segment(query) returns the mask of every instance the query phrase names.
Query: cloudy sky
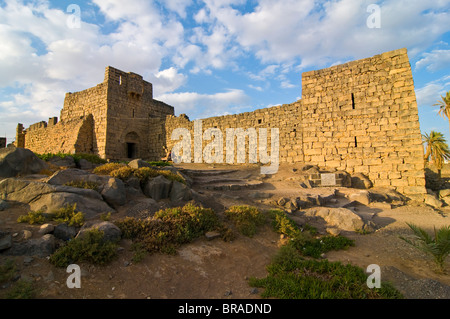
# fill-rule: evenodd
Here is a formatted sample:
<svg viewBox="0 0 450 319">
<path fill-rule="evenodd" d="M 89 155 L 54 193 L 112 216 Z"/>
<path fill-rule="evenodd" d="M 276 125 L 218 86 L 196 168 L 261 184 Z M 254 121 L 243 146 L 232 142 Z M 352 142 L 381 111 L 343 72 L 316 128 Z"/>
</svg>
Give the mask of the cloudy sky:
<svg viewBox="0 0 450 319">
<path fill-rule="evenodd" d="M 110 65 L 125 71 L 138 73 L 154 84 L 154 97 L 175 106 L 176 114 L 185 113 L 192 119 L 242 112 L 295 101 L 301 98 L 301 73 L 330 66 L 400 48 L 407 48 L 413 71 L 422 132 L 437 130 L 450 137 L 449 122 L 437 116 L 437 108 L 432 106 L 450 87 L 450 0 L 383 0 L 345 0 L 324 1 L 306 0 L 254 0 L 250 1 L 234 0 L 69 0 L 31 0 L 0 0 L 0 136 L 6 136 L 9 142 L 14 140 L 16 124 L 21 121 L 27 127 L 31 124 L 58 115 L 62 107 L 65 93 L 83 90 L 102 82 L 105 67 Z"/>
</svg>

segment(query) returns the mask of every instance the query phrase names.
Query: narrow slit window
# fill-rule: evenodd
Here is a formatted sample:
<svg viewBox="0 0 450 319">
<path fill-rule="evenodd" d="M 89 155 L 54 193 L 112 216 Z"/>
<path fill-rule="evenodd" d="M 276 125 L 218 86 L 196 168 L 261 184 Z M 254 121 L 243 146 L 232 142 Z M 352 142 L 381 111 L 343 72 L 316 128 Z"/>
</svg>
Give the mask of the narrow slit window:
<svg viewBox="0 0 450 319">
<path fill-rule="evenodd" d="M 122 76 L 119 76 L 119 85 L 122 85 Z"/>
<path fill-rule="evenodd" d="M 134 119 L 135 115 L 135 110 L 133 108 L 132 112 L 132 116 Z"/>
<path fill-rule="evenodd" d="M 357 138 L 356 136 L 354 139 L 354 142 L 355 148 L 358 147 Z"/>
<path fill-rule="evenodd" d="M 354 95 L 352 92 L 351 97 L 352 105 L 352 109 L 355 109 L 355 102 Z"/>
</svg>

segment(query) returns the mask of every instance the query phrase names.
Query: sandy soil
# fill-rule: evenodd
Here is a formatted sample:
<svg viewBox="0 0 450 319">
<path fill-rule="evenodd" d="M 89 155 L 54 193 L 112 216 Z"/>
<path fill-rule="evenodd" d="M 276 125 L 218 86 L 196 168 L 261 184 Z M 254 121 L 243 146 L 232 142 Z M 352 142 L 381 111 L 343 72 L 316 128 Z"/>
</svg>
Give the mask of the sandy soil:
<svg viewBox="0 0 450 319">
<path fill-rule="evenodd" d="M 229 298 L 260 299 L 259 292 L 248 285 L 248 278 L 252 276 L 263 277 L 266 273 L 265 268 L 278 249 L 279 236 L 267 226 L 251 239 L 238 234 L 233 242 L 225 242 L 219 239 L 209 241 L 203 238 L 181 247 L 175 256 L 159 254 L 148 255 L 139 263 L 132 263 L 131 241 L 121 240 L 117 259 L 107 266 L 80 265 L 82 273 L 81 289 L 69 289 L 66 285 L 67 274 L 65 269 L 53 267 L 45 258 L 12 257 L 0 255 L 0 263 L 9 257 L 14 259 L 21 277 L 33 280 L 38 291 L 38 298 L 104 298 L 108 299 L 123 298 Z M 400 235 L 409 236 L 411 232 L 406 223 L 413 223 L 431 232 L 434 226 L 450 225 L 450 208 L 444 208 L 439 212 L 423 205 L 411 205 L 388 209 L 373 208 L 361 205 L 356 208 L 358 213 L 371 215 L 379 230 L 369 234 L 350 232 L 342 234 L 355 240 L 355 246 L 343 251 L 328 252 L 325 257 L 331 261 L 340 261 L 357 265 L 364 268 L 371 264 L 378 264 L 382 270 L 382 280 L 389 280 L 408 298 L 450 298 L 450 275 L 434 272 L 434 264 L 430 257 L 401 240 Z M 249 204 L 265 209 L 273 207 L 270 202 L 281 197 L 296 197 L 299 192 L 326 193 L 334 189 L 322 188 L 300 189 L 291 166 L 283 166 L 275 176 L 260 176 L 258 166 L 196 165 L 185 165 L 184 169 L 209 170 L 226 169 L 235 171 L 223 177 L 210 177 L 220 184 L 230 177 L 234 180 L 263 183 L 257 186 L 235 190 L 214 190 L 204 186 L 209 183 L 194 184 L 193 189 L 198 190 L 203 204 L 213 208 L 222 217 L 225 207 L 236 204 Z M 27 207 L 15 206 L 0 213 L 0 229 L 19 233 L 18 240 L 23 229 L 29 229 L 37 239 L 38 226 L 17 224 L 17 217 L 27 212 Z M 10 289 L 10 284 L 0 286 L 0 298 Z M 123 209 L 113 216 L 113 220 L 125 216 L 127 210 Z M 268 194 L 267 198 L 253 199 L 254 192 Z M 355 191 L 350 189 L 340 189 L 344 193 Z M 448 270 L 450 261 L 447 260 L 446 266 Z"/>
</svg>

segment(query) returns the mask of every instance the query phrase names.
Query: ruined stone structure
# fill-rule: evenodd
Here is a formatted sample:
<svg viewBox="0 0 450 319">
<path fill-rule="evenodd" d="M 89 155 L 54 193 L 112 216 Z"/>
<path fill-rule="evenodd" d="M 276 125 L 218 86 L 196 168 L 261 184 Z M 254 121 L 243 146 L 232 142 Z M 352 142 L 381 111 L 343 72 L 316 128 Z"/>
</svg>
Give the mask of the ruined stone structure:
<svg viewBox="0 0 450 319">
<path fill-rule="evenodd" d="M 292 163 L 303 162 L 326 168 L 365 174 L 377 186 L 393 187 L 405 194 L 425 194 L 423 151 L 413 79 L 406 49 L 401 49 L 321 70 L 306 72 L 302 74 L 302 99 L 291 104 L 261 109 L 246 113 L 202 119 L 202 129 L 217 128 L 224 132 L 229 128 L 279 128 L 280 162 Z M 187 128 L 194 137 L 194 123 L 184 115 L 175 117 L 171 106 L 152 99 L 152 86 L 138 75 L 124 72 L 108 67 L 106 71 L 105 81 L 93 88 L 80 92 L 67 94 L 59 123 L 54 119 L 32 125 L 25 132 L 19 123 L 16 140 L 17 145 L 29 148 L 39 153 L 60 151 L 94 153 L 109 159 L 119 159 L 140 157 L 154 160 L 165 156 L 164 148 L 171 149 L 177 141 L 170 140 L 174 128 Z M 211 141 L 203 139 L 203 148 Z"/>
<path fill-rule="evenodd" d="M 161 126 L 161 121 L 165 116 L 174 114 L 174 108 L 162 102 L 153 99 L 152 84 L 143 80 L 142 76 L 132 73 L 126 73 L 111 67 L 106 67 L 104 82 L 92 88 L 79 92 L 66 94 L 59 122 L 56 118 L 50 118 L 48 122 L 43 121 L 32 125 L 25 131 L 22 124 L 18 124 L 16 136 L 16 145 L 20 147 L 26 147 L 37 153 L 92 153 L 107 159 L 148 158 L 161 157 L 164 143 L 162 134 L 154 134 L 153 126 L 157 127 Z"/>
</svg>

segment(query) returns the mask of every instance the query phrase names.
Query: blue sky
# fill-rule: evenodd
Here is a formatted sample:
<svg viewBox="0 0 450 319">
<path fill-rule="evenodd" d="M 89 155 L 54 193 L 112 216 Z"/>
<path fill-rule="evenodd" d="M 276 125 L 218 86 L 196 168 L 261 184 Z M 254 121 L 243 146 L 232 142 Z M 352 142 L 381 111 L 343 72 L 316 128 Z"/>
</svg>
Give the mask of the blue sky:
<svg viewBox="0 0 450 319">
<path fill-rule="evenodd" d="M 66 92 L 80 91 L 102 82 L 105 67 L 110 65 L 125 71 L 138 73 L 154 84 L 154 97 L 175 106 L 176 114 L 185 113 L 192 119 L 243 112 L 275 105 L 293 102 L 301 98 L 301 73 L 371 56 L 403 47 L 407 48 L 413 72 L 422 133 L 437 130 L 450 137 L 449 122 L 437 116 L 437 108 L 432 106 L 450 87 L 450 0 L 425 1 L 421 0 L 337 0 L 333 1 L 291 0 L 278 1 L 268 0 L 156 0 L 152 1 L 136 0 L 44 1 L 0 0 L 0 136 L 6 136 L 9 143 L 14 139 L 16 126 L 19 121 L 26 126 L 59 115 Z M 369 28 L 367 21 L 379 17 L 380 28 Z M 378 17 L 367 8 L 374 3 L 380 9 Z"/>
</svg>

